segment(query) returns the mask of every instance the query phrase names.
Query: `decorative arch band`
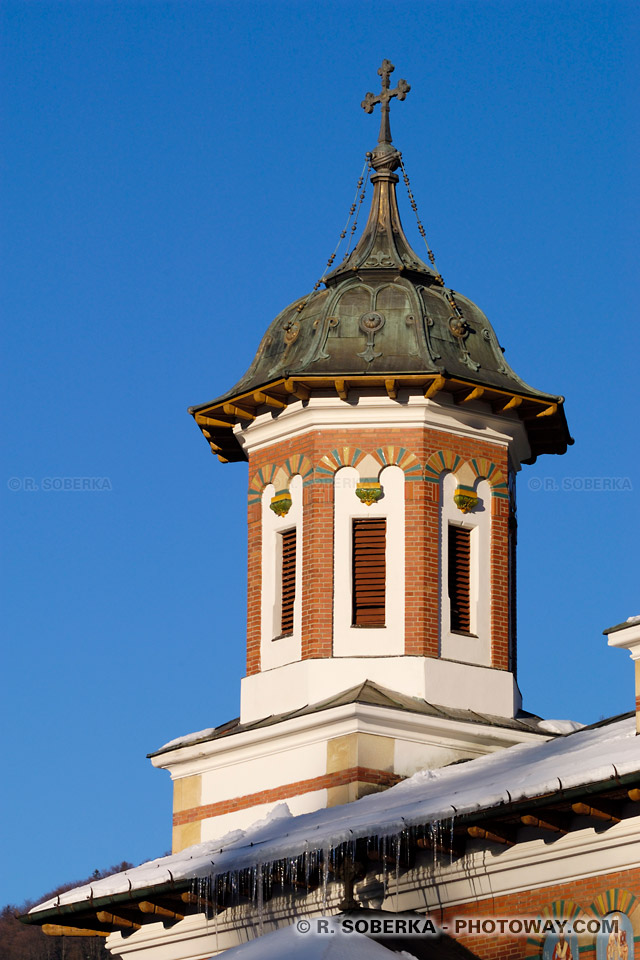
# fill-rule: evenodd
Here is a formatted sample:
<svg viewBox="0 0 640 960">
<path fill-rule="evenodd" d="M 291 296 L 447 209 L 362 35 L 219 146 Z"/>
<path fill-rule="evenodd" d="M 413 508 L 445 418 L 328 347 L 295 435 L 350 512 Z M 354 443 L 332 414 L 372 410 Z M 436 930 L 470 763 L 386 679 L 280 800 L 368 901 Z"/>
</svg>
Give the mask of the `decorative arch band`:
<svg viewBox="0 0 640 960">
<path fill-rule="evenodd" d="M 509 495 L 507 482 L 501 470 L 492 462 L 485 458 L 471 458 L 465 461 L 458 455 L 449 450 L 442 450 L 436 452 L 429 457 L 425 465 L 424 476 L 425 482 L 438 483 L 443 472 L 452 472 L 460 484 L 466 487 L 473 487 L 477 479 L 486 479 L 491 487 L 493 497 L 508 499 Z"/>
<path fill-rule="evenodd" d="M 373 455 L 380 463 L 382 467 L 392 465 L 397 465 L 404 471 L 406 480 L 420 480 L 422 477 L 422 468 L 419 461 L 415 455 L 403 447 L 389 446 L 377 448 Z"/>
<path fill-rule="evenodd" d="M 261 502 L 263 489 L 272 482 L 279 488 L 288 490 L 293 477 L 297 475 L 301 476 L 305 485 L 311 483 L 313 479 L 313 466 L 307 457 L 303 455 L 295 455 L 286 459 L 280 467 L 274 464 L 266 465 L 260 468 L 254 476 L 250 484 L 248 494 L 249 505 Z"/>
<path fill-rule="evenodd" d="M 597 916 L 602 916 L 615 911 L 628 914 L 637 908 L 636 898 L 630 891 L 618 888 L 610 888 L 597 896 L 595 900 L 590 906 L 591 911 Z"/>
<path fill-rule="evenodd" d="M 365 458 L 374 460 L 380 470 L 387 466 L 399 466 L 403 471 L 407 480 L 420 480 L 422 476 L 422 468 L 418 458 L 404 447 L 396 446 L 383 446 L 370 453 L 356 447 L 350 447 L 336 448 L 322 458 L 316 470 L 317 482 L 322 483 L 332 483 L 334 474 L 342 467 L 348 466 L 357 468 Z"/>
<path fill-rule="evenodd" d="M 449 450 L 442 450 L 436 452 L 429 457 L 425 465 L 424 476 L 426 481 L 434 483 L 439 483 L 442 472 L 450 472 L 455 473 L 462 461 L 461 457 Z"/>
</svg>

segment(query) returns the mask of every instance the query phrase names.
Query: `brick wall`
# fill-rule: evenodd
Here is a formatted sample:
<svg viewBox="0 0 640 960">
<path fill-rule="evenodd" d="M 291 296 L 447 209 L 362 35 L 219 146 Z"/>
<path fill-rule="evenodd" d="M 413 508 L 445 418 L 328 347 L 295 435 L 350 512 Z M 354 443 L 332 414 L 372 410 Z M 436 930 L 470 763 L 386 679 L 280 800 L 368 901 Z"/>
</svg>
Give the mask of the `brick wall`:
<svg viewBox="0 0 640 960">
<path fill-rule="evenodd" d="M 406 608 L 405 653 L 412 656 L 438 656 L 439 629 L 439 489 L 437 484 L 411 479 L 405 483 L 406 513 Z M 254 477 L 258 470 L 272 464 L 279 466 L 297 454 L 306 456 L 315 468 L 332 450 L 356 446 L 366 453 L 388 445 L 410 450 L 422 464 L 436 451 L 450 449 L 464 460 L 472 458 L 487 458 L 496 464 L 506 478 L 508 474 L 507 450 L 500 445 L 425 428 L 404 429 L 385 426 L 379 429 L 336 429 L 314 430 L 291 440 L 277 442 L 250 455 L 249 476 Z M 319 483 L 315 479 L 304 487 L 304 525 L 302 591 L 302 659 L 332 656 L 333 595 L 333 484 Z M 492 517 L 491 567 L 493 597 L 491 615 L 493 666 L 507 670 L 510 662 L 509 639 L 509 501 L 493 497 L 491 505 Z M 261 504 L 249 504 L 247 675 L 260 671 Z"/>
<path fill-rule="evenodd" d="M 572 916 L 575 909 L 580 910 L 575 916 L 594 917 L 601 915 L 594 902 L 601 896 L 608 902 L 612 911 L 620 909 L 630 917 L 636 938 L 640 933 L 640 912 L 637 899 L 640 895 L 640 867 L 602 875 L 486 899 L 441 910 L 432 911 L 433 920 L 451 926 L 455 917 L 503 917 L 507 918 L 523 916 Z M 460 935 L 456 938 L 482 960 L 527 960 L 542 957 L 543 939 L 539 937 L 511 937 L 500 935 L 473 935 Z M 595 960 L 594 935 L 579 938 L 580 960 Z M 630 950 L 629 960 L 634 956 Z"/>
</svg>

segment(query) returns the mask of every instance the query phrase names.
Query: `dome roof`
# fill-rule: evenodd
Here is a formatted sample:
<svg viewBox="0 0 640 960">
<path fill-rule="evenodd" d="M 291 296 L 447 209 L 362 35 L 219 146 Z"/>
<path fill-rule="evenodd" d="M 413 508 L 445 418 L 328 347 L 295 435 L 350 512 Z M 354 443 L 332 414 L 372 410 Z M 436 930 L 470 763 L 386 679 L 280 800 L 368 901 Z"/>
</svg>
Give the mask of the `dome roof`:
<svg viewBox="0 0 640 960">
<path fill-rule="evenodd" d="M 389 390 L 389 381 L 428 387 L 435 382 L 458 398 L 482 397 L 512 410 L 526 404 L 519 414 L 529 411 L 529 421 L 545 417 L 529 430 L 533 459 L 541 452 L 563 452 L 571 441 L 562 409 L 563 398 L 543 393 L 527 385 L 507 364 L 493 328 L 484 313 L 472 301 L 445 286 L 438 272 L 425 264 L 408 243 L 400 220 L 395 193 L 401 156 L 391 143 L 387 107 L 378 144 L 370 157 L 374 192 L 367 224 L 353 252 L 322 280 L 325 286 L 291 303 L 269 324 L 250 368 L 236 385 L 212 402 L 189 409 L 203 428 L 216 427 L 213 448 L 223 460 L 245 458 L 229 429 L 236 422 L 252 418 L 263 403 L 276 409 L 284 407 L 288 399 L 305 398 L 312 389 L 343 382 L 342 393 L 355 381 Z M 203 417 L 217 423 L 203 424 Z"/>
</svg>

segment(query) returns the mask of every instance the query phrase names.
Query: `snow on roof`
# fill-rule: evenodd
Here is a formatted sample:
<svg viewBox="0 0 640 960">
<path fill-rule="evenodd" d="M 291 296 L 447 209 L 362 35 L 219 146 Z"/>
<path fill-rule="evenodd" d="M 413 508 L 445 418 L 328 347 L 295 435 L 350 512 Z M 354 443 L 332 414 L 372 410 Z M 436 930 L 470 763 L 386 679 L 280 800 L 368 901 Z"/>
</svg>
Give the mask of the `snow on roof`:
<svg viewBox="0 0 640 960">
<path fill-rule="evenodd" d="M 335 935 L 324 935 L 312 932 L 305 934 L 298 931 L 295 925 L 277 930 L 225 951 L 225 960 L 298 960 L 302 956 L 307 960 L 390 960 L 398 957 L 398 953 L 390 950 L 362 934 L 355 932 L 347 934 L 341 932 L 339 926 L 330 918 L 326 918 L 328 924 Z M 404 951 L 401 956 L 410 957 Z"/>
<path fill-rule="evenodd" d="M 327 850 L 343 842 L 369 836 L 393 836 L 409 826 L 450 820 L 454 817 L 471 814 L 505 803 L 512 803 L 640 772 L 640 738 L 635 738 L 635 717 L 626 717 L 541 743 L 517 745 L 467 762 L 440 769 L 422 771 L 382 793 L 373 794 L 351 803 L 293 817 L 284 802 L 273 809 L 269 816 L 243 831 L 237 830 L 217 840 L 208 841 L 64 893 L 33 908 L 31 913 L 70 904 L 191 878 L 217 875 L 302 854 L 312 850 Z"/>
<path fill-rule="evenodd" d="M 578 730 L 583 729 L 584 725 L 576 721 L 559 719 L 549 719 L 540 721 L 538 725 L 538 729 L 544 732 L 559 735 L 566 735 L 574 732 Z"/>
<path fill-rule="evenodd" d="M 168 742 L 161 747 L 159 752 L 164 751 L 179 745 L 187 745 L 207 738 L 211 736 L 216 732 L 216 728 L 206 728 L 206 729 L 182 736 L 174 739 Z"/>
</svg>

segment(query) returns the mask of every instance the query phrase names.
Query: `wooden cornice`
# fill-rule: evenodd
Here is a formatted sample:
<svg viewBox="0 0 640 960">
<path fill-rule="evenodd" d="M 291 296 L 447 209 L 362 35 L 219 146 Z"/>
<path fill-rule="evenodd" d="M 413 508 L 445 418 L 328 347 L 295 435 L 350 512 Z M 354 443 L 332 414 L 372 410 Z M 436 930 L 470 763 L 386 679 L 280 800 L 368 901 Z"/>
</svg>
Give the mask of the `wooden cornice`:
<svg viewBox="0 0 640 960">
<path fill-rule="evenodd" d="M 436 400 L 439 394 L 449 394 L 455 404 L 464 405 L 477 401 L 487 404 L 493 415 L 506 415 L 530 422 L 557 414 L 560 404 L 549 399 L 517 394 L 438 373 L 426 374 L 386 375 L 312 376 L 297 376 L 277 380 L 257 390 L 252 390 L 192 411 L 194 416 L 213 452 L 221 462 L 245 460 L 245 455 L 234 433 L 234 426 L 244 427 L 267 409 L 275 415 L 293 402 L 306 403 L 315 392 L 332 393 L 345 402 L 349 402 L 350 392 L 367 387 L 397 401 L 400 390 L 423 395 L 427 400 Z"/>
</svg>

